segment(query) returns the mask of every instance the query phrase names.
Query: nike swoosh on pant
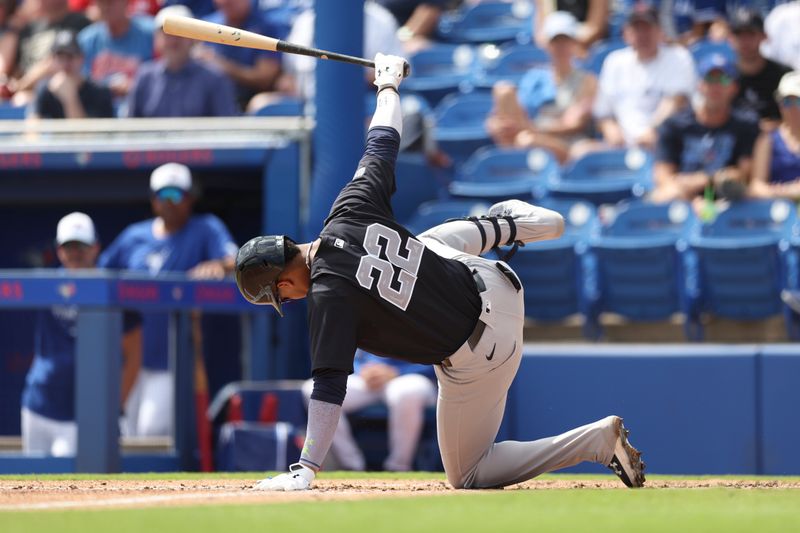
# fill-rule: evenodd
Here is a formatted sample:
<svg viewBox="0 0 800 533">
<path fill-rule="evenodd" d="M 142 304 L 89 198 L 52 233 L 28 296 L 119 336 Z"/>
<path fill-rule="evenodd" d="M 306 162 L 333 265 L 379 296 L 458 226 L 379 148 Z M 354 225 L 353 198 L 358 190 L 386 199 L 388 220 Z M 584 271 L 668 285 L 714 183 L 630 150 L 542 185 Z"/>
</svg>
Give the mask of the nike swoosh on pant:
<svg viewBox="0 0 800 533">
<path fill-rule="evenodd" d="M 489 362 L 490 361 L 493 359 L 495 353 L 496 345 L 495 343 L 491 352 L 488 356 L 487 354 L 486 358 Z"/>
</svg>

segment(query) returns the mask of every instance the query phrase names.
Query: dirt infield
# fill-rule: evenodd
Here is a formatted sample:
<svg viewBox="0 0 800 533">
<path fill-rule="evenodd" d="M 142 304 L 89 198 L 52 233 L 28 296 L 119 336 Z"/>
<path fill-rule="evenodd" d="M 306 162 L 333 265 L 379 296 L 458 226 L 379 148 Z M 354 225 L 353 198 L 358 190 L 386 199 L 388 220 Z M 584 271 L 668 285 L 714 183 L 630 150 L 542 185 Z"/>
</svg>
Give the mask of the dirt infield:
<svg viewBox="0 0 800 533">
<path fill-rule="evenodd" d="M 389 480 L 385 479 L 333 480 L 319 479 L 315 484 L 315 490 L 296 493 L 268 493 L 249 490 L 255 480 L 178 480 L 162 481 L 123 480 L 25 481 L 0 480 L 0 511 L 115 508 L 124 507 L 141 508 L 157 506 L 191 506 L 209 504 L 277 503 L 334 500 L 357 500 L 371 498 L 445 495 L 457 493 L 443 480 Z M 715 488 L 754 489 L 800 489 L 799 481 L 705 479 L 701 480 L 657 480 L 648 482 L 646 487 L 654 489 L 692 489 Z M 544 479 L 531 481 L 504 489 L 507 490 L 602 489 L 625 489 L 621 483 L 615 480 Z"/>
</svg>

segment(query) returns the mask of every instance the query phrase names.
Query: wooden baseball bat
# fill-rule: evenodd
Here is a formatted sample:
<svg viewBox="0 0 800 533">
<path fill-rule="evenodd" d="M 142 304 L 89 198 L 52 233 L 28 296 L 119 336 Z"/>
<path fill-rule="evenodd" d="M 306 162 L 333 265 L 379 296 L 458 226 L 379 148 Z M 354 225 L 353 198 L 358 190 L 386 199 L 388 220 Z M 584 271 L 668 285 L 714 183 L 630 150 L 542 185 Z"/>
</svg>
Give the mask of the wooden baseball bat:
<svg viewBox="0 0 800 533">
<path fill-rule="evenodd" d="M 368 67 L 375 68 L 374 61 L 367 59 L 323 50 L 291 43 L 285 41 L 232 27 L 187 17 L 173 16 L 167 16 L 164 21 L 162 29 L 167 34 L 221 44 L 304 55 L 324 59 L 356 64 Z M 407 61 L 404 65 L 404 78 L 410 74 L 410 67 Z"/>
</svg>

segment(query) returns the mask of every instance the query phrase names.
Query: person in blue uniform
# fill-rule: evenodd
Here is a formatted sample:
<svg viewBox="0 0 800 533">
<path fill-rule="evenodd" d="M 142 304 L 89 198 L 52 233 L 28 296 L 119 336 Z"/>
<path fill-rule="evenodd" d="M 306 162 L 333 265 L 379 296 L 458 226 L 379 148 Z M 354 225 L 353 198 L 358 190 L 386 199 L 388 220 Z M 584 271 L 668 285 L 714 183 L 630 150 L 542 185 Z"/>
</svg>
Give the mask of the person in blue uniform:
<svg viewBox="0 0 800 533">
<path fill-rule="evenodd" d="M 27 375 L 22 397 L 21 420 L 23 451 L 28 454 L 39 454 L 57 456 L 70 456 L 75 454 L 77 446 L 77 425 L 75 421 L 75 363 L 77 307 L 65 305 L 39 311 L 36 319 L 34 359 Z M 99 247 L 93 222 L 87 214 L 74 212 L 62 218 L 58 224 L 56 241 L 58 257 L 64 270 L 71 271 L 81 271 L 94 268 L 99 252 Z M 135 315 L 126 314 L 122 344 L 123 360 L 121 394 L 124 403 L 136 378 L 141 356 L 141 332 Z"/>
<path fill-rule="evenodd" d="M 154 275 L 169 272 L 184 272 L 193 277 L 205 279 L 221 279 L 233 269 L 237 247 L 224 223 L 212 214 L 193 215 L 192 174 L 187 166 L 177 163 L 167 163 L 155 169 L 150 178 L 151 204 L 155 217 L 129 225 L 100 256 L 99 264 L 105 268 L 141 271 Z M 126 405 L 125 433 L 138 436 L 168 436 L 172 434 L 173 419 L 174 384 L 168 361 L 168 312 L 149 312 L 142 315 L 142 341 L 143 345 L 142 366 L 136 385 Z"/>
</svg>

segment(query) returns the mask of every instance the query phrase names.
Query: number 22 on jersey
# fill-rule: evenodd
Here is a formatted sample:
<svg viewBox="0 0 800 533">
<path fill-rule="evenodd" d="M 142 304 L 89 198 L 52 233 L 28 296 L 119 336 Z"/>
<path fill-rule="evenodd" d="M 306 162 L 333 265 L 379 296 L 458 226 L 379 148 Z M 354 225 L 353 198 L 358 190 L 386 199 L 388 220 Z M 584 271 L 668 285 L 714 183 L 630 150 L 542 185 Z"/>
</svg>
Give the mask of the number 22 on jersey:
<svg viewBox="0 0 800 533">
<path fill-rule="evenodd" d="M 405 311 L 412 297 L 423 252 L 425 246 L 419 241 L 409 237 L 404 250 L 406 257 L 400 255 L 401 238 L 398 232 L 381 224 L 376 223 L 368 226 L 363 243 L 363 247 L 368 254 L 361 257 L 356 277 L 360 285 L 366 289 L 372 289 L 377 279 L 377 292 L 386 301 Z M 391 285 L 395 277 L 395 268 L 399 269 L 396 279 L 397 290 Z M 380 257 L 382 240 L 386 259 Z M 373 272 L 377 272 L 377 278 L 373 277 Z"/>
</svg>

